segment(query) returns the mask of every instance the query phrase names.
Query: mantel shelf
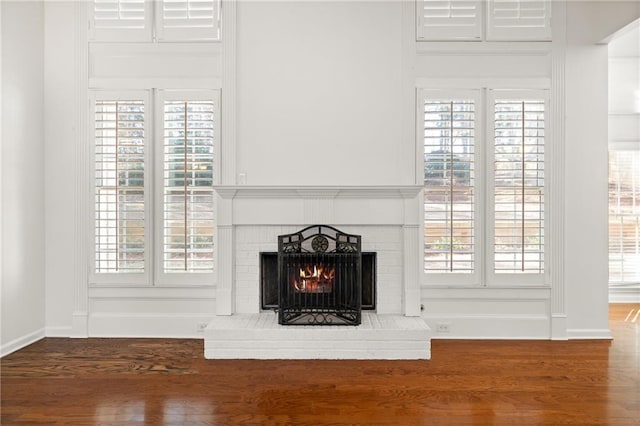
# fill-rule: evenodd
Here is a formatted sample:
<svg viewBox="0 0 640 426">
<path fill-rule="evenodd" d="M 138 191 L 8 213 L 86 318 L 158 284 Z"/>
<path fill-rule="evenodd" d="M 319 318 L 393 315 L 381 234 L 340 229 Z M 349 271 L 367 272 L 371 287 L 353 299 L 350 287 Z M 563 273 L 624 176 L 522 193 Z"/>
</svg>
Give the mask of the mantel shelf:
<svg viewBox="0 0 640 426">
<path fill-rule="evenodd" d="M 303 199 L 318 198 L 326 199 L 341 198 L 351 198 L 355 199 L 359 198 L 382 199 L 390 198 L 395 199 L 411 199 L 415 197 L 419 194 L 423 187 L 419 185 L 377 186 L 269 186 L 265 185 L 259 186 L 237 185 L 220 185 L 214 187 L 215 191 L 224 199 L 247 198 L 263 199 L 265 198 L 276 199 L 289 198 Z"/>
</svg>

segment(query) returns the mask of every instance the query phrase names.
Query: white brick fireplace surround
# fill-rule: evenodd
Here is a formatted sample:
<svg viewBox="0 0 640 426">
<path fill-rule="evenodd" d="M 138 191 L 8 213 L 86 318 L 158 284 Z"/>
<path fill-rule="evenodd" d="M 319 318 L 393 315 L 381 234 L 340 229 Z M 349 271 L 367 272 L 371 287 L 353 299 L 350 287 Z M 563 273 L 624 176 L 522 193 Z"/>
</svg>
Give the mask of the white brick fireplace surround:
<svg viewBox="0 0 640 426">
<path fill-rule="evenodd" d="M 205 330 L 205 358 L 225 358 L 280 359 L 284 358 L 327 359 L 430 359 L 430 329 L 420 317 L 421 229 L 420 186 L 402 186 L 331 187 L 325 186 L 217 186 L 218 243 L 218 280 L 216 298 L 216 316 Z M 294 232 L 314 223 L 335 226 L 343 232 L 362 235 L 362 251 L 377 251 L 377 292 L 376 311 L 364 313 L 361 326 L 279 326 L 274 312 L 260 312 L 259 287 L 259 252 L 277 251 L 277 236 Z"/>
</svg>

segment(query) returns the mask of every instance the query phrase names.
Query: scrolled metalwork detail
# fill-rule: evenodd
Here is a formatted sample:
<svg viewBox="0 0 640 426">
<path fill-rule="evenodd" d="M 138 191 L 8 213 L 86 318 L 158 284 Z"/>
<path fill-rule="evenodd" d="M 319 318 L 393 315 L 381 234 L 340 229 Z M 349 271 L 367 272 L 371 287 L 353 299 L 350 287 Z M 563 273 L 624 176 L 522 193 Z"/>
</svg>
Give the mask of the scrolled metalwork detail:
<svg viewBox="0 0 640 426">
<path fill-rule="evenodd" d="M 314 237 L 311 243 L 311 245 L 312 249 L 316 252 L 326 252 L 329 246 L 329 244 L 327 238 L 321 235 Z"/>
</svg>

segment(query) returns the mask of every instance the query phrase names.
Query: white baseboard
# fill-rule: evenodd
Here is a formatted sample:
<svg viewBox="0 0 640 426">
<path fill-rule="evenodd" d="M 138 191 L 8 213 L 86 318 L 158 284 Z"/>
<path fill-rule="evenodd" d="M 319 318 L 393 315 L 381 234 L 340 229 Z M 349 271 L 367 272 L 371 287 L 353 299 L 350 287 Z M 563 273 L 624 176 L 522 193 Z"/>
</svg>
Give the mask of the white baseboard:
<svg viewBox="0 0 640 426">
<path fill-rule="evenodd" d="M 568 340 L 567 331 L 567 318 L 566 314 L 552 314 L 551 319 L 551 340 Z"/>
<path fill-rule="evenodd" d="M 70 337 L 77 338 L 84 338 L 88 337 L 88 316 L 87 312 L 74 312 L 72 316 L 72 322 L 71 333 Z"/>
<path fill-rule="evenodd" d="M 180 314 L 158 313 L 94 313 L 89 315 L 88 322 L 88 337 L 111 337 L 134 338 L 203 338 L 204 329 L 199 330 L 199 324 L 203 327 L 213 319 L 213 314 Z"/>
<path fill-rule="evenodd" d="M 619 288 L 615 287 L 609 287 L 609 303 L 640 303 L 640 287 L 628 288 L 623 287 Z"/>
<path fill-rule="evenodd" d="M 609 329 L 568 329 L 567 333 L 569 340 L 610 340 L 613 338 L 611 333 Z"/>
<path fill-rule="evenodd" d="M 43 328 L 13 340 L 3 345 L 0 350 L 0 357 L 3 357 L 21 349 L 31 344 L 36 342 L 45 337 L 45 329 Z"/>
<path fill-rule="evenodd" d="M 549 317 L 534 316 L 482 315 L 447 316 L 443 315 L 426 315 L 422 316 L 432 330 L 432 339 L 503 339 L 507 340 L 534 339 L 550 339 L 550 321 Z M 448 326 L 448 331 L 443 331 L 442 325 Z"/>
<path fill-rule="evenodd" d="M 54 327 L 46 327 L 45 330 L 45 336 L 48 337 L 52 337 L 59 338 L 57 337 L 67 338 L 71 336 L 72 332 L 72 327 L 70 326 L 56 326 Z"/>
</svg>

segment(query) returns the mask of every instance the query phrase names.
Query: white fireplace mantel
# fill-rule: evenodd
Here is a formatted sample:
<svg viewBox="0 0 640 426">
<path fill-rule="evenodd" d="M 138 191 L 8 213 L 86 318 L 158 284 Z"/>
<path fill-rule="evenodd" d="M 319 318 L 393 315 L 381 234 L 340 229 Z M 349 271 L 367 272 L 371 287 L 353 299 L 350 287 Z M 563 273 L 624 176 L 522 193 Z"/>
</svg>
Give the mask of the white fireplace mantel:
<svg viewBox="0 0 640 426">
<path fill-rule="evenodd" d="M 421 196 L 422 187 L 418 185 L 375 186 L 270 186 L 220 185 L 215 187 L 217 194 L 217 222 L 218 274 L 216 300 L 217 315 L 232 315 L 236 310 L 236 267 L 237 261 L 236 232 L 239 227 L 306 226 L 316 224 L 323 224 L 339 226 L 397 227 L 401 233 L 397 244 L 401 250 L 402 283 L 398 283 L 402 290 L 397 297 L 396 306 L 402 306 L 401 314 L 408 316 L 420 316 L 420 310 Z"/>
<path fill-rule="evenodd" d="M 420 318 L 420 289 L 421 277 L 422 185 L 373 186 L 280 186 L 216 185 L 217 251 L 216 319 L 210 325 L 207 337 L 209 347 L 227 344 L 220 340 L 225 334 L 219 329 L 232 326 L 233 333 L 257 333 L 236 326 L 253 317 L 258 325 L 265 321 L 269 313 L 260 313 L 259 294 L 259 251 L 273 251 L 277 246 L 278 232 L 290 232 L 313 224 L 324 224 L 354 230 L 363 236 L 363 247 L 367 244 L 378 253 L 379 276 L 378 299 L 376 313 L 371 313 L 372 324 L 378 324 L 377 315 L 382 315 L 389 333 L 397 333 L 416 321 L 422 343 L 429 330 Z M 375 338 L 368 335 L 364 328 L 359 327 L 364 343 L 356 345 L 361 356 L 372 353 L 387 357 L 385 350 L 375 342 L 381 331 L 373 331 Z M 410 342 L 406 352 L 394 351 L 388 356 L 413 356 Z M 212 357 L 232 355 L 211 349 L 209 353 Z M 345 337 L 333 330 L 331 339 Z M 330 352 L 327 357 L 345 355 L 337 352 Z M 311 332 L 314 340 L 320 331 L 315 329 Z M 281 330 L 273 333 L 285 333 L 287 337 L 291 332 Z M 415 337 L 409 334 L 405 335 L 412 343 Z M 318 354 L 304 351 L 306 357 Z"/>
<path fill-rule="evenodd" d="M 416 185 L 392 186 L 215 186 L 218 195 L 217 204 L 217 221 L 219 228 L 242 225 L 310 225 L 314 224 L 343 225 L 388 225 L 413 226 L 421 224 L 420 194 L 423 187 Z"/>
<path fill-rule="evenodd" d="M 424 188 L 419 185 L 402 185 L 398 186 L 394 185 L 374 186 L 277 186 L 220 185 L 214 187 L 219 196 L 224 199 L 245 198 L 345 198 L 374 198 L 378 199 L 393 198 L 413 198 Z"/>
</svg>

